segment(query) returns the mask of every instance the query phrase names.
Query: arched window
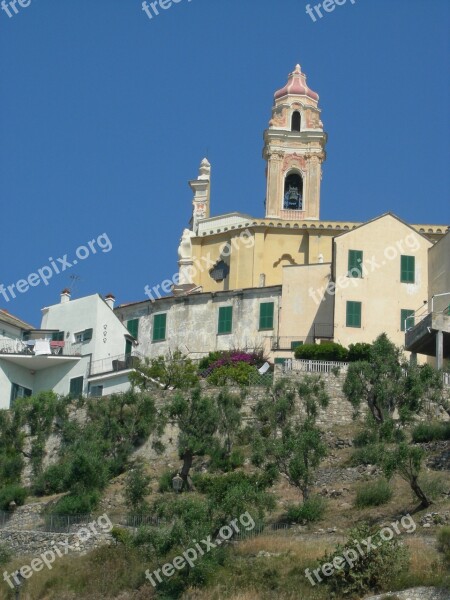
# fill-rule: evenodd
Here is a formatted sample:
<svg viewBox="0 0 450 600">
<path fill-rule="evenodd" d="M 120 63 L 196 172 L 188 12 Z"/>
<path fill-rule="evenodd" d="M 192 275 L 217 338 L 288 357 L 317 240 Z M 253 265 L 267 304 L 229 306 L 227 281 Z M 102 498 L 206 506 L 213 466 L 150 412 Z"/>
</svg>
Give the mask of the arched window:
<svg viewBox="0 0 450 600">
<path fill-rule="evenodd" d="M 283 205 L 284 209 L 297 210 L 303 210 L 303 181 L 301 175 L 295 171 L 286 176 L 284 190 L 284 198 Z"/>
<path fill-rule="evenodd" d="M 292 124 L 291 130 L 296 132 L 300 132 L 301 128 L 301 116 L 299 111 L 295 111 L 292 115 L 292 120 L 291 124 Z"/>
</svg>

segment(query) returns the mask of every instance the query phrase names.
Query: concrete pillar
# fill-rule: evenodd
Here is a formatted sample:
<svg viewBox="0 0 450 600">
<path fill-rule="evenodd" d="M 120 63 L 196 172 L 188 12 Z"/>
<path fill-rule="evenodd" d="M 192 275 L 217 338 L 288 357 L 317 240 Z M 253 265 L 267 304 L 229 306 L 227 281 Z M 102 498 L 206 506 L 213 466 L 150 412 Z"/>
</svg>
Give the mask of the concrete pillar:
<svg viewBox="0 0 450 600">
<path fill-rule="evenodd" d="M 436 336 L 436 365 L 437 369 L 442 369 L 443 367 L 443 332 L 442 330 L 438 330 Z"/>
</svg>

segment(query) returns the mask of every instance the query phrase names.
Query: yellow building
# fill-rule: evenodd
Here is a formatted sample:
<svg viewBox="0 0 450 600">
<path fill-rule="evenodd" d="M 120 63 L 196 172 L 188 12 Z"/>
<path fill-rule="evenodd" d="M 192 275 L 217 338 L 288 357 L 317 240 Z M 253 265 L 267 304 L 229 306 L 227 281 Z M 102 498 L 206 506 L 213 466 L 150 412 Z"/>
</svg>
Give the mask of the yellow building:
<svg viewBox="0 0 450 600">
<path fill-rule="evenodd" d="M 290 350 L 295 343 L 333 339 L 345 345 L 360 341 L 370 342 L 383 330 L 398 344 L 403 344 L 405 319 L 428 299 L 428 250 L 447 232 L 447 225 L 409 225 L 390 213 L 364 223 L 320 220 L 320 190 L 327 138 L 321 118 L 318 95 L 308 87 L 305 75 L 298 64 L 284 87 L 276 92 L 269 126 L 264 135 L 263 156 L 267 163 L 266 174 L 267 182 L 264 218 L 257 218 L 236 212 L 211 217 L 211 166 L 207 159 L 202 160 L 199 177 L 189 183 L 194 194 L 191 228 L 184 230 L 179 249 L 179 285 L 174 286 L 174 295 L 282 286 L 282 298 L 277 321 L 279 326 L 271 342 L 273 352 Z"/>
</svg>

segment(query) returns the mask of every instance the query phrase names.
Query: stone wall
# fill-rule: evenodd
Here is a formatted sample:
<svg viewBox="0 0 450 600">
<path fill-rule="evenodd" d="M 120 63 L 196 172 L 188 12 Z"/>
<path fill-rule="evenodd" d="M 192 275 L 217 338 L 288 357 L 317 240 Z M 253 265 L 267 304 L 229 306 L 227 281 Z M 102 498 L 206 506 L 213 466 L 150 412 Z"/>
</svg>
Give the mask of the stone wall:
<svg viewBox="0 0 450 600">
<path fill-rule="evenodd" d="M 30 556 L 39 557 L 40 554 L 54 550 L 55 545 L 65 555 L 65 544 L 69 543 L 68 554 L 72 553 L 83 554 L 103 545 L 108 545 L 112 543 L 112 535 L 102 533 L 96 536 L 92 535 L 86 540 L 83 534 L 80 536 L 76 533 L 53 533 L 41 531 L 36 531 L 8 530 L 0 529 L 0 545 L 3 544 L 16 556 Z"/>
</svg>

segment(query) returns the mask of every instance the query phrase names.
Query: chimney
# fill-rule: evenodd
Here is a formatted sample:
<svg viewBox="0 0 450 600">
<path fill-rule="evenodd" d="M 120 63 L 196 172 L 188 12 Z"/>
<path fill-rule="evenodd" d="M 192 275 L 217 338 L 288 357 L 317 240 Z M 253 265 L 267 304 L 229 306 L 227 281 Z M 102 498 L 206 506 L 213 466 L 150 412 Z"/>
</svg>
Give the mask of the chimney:
<svg viewBox="0 0 450 600">
<path fill-rule="evenodd" d="M 71 291 L 67 288 L 65 288 L 61 293 L 61 303 L 66 303 L 70 301 L 71 295 Z"/>
<path fill-rule="evenodd" d="M 114 308 L 114 304 L 116 299 L 114 295 L 110 293 L 105 296 L 105 300 L 108 305 L 111 309 L 112 311 Z"/>
</svg>

